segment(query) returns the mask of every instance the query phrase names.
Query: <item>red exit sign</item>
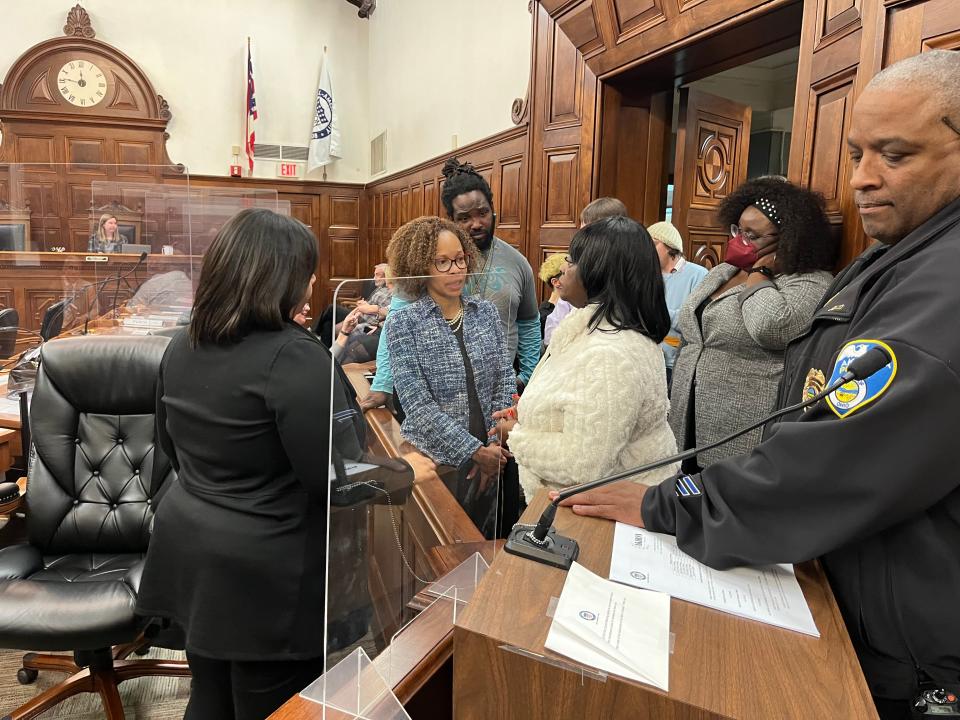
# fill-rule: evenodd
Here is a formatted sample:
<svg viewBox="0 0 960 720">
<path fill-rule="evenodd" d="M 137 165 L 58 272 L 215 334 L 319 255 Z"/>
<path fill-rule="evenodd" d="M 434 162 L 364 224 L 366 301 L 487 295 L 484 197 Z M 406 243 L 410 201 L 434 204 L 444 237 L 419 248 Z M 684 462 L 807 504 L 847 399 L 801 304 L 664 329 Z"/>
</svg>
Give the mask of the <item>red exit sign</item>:
<svg viewBox="0 0 960 720">
<path fill-rule="evenodd" d="M 296 163 L 287 163 L 281 162 L 277 164 L 278 170 L 278 177 L 295 178 L 299 176 L 299 165 Z"/>
</svg>

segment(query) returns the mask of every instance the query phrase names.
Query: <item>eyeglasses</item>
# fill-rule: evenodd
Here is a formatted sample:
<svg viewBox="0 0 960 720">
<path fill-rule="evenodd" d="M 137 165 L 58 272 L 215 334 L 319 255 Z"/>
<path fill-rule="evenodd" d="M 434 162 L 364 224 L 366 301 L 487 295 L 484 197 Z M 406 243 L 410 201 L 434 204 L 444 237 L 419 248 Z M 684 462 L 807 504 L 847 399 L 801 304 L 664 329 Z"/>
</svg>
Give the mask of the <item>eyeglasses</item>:
<svg viewBox="0 0 960 720">
<path fill-rule="evenodd" d="M 567 265 L 571 266 L 576 265 L 576 264 L 569 255 L 565 255 L 563 259 L 563 262 Z"/>
<path fill-rule="evenodd" d="M 467 259 L 464 255 L 452 260 L 448 258 L 434 258 L 434 265 L 438 272 L 444 273 L 449 272 L 453 265 L 460 269 L 466 269 L 468 265 Z"/>
<path fill-rule="evenodd" d="M 738 224 L 732 224 L 730 227 L 730 233 L 731 237 L 736 237 L 741 234 L 747 242 L 753 243 L 763 238 L 770 237 L 775 237 L 779 234 L 776 232 L 758 235 L 750 230 L 743 230 Z"/>
</svg>

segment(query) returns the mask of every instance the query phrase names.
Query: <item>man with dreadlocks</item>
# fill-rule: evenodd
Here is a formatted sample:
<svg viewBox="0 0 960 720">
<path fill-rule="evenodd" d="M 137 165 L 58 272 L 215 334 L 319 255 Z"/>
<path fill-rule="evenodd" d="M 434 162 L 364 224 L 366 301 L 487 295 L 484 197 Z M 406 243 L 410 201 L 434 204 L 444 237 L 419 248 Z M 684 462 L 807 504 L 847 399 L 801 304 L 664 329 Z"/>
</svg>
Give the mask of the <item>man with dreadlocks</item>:
<svg viewBox="0 0 960 720">
<path fill-rule="evenodd" d="M 478 270 L 468 281 L 465 292 L 490 301 L 497 307 L 507 340 L 509 357 L 519 359 L 518 379 L 521 385 L 527 382 L 540 357 L 541 335 L 535 283 L 532 268 L 524 256 L 509 244 L 495 236 L 496 214 L 493 207 L 493 197 L 489 184 L 469 163 L 461 163 L 453 157 L 444 164 L 443 173 L 445 179 L 441 199 L 447 216 L 469 234 L 481 255 L 477 262 Z M 382 334 L 377 354 L 377 373 L 371 387 L 371 392 L 360 405 L 365 410 L 383 405 L 394 388 L 385 334 Z M 391 312 L 410 302 L 394 294 L 390 307 Z"/>
</svg>

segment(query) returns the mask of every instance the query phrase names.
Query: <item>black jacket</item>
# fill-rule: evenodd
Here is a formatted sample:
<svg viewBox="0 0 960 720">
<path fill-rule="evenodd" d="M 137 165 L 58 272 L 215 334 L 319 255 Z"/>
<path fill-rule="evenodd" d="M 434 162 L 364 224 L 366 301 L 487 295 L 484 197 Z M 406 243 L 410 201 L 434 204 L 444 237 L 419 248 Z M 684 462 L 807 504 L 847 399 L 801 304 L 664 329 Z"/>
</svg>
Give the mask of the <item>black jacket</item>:
<svg viewBox="0 0 960 720">
<path fill-rule="evenodd" d="M 801 400 L 812 370 L 820 370 L 828 382 L 842 348 L 856 340 L 885 342 L 896 356 L 896 372 L 886 389 L 841 418 L 825 401 L 768 429 L 765 439 L 752 453 L 714 464 L 693 480 L 703 493 L 678 496 L 672 479 L 649 491 L 643 502 L 643 522 L 653 531 L 674 533 L 682 550 L 713 567 L 822 560 L 873 694 L 882 698 L 912 698 L 920 669 L 944 685 L 960 681 L 960 481 L 957 422 L 960 412 L 960 338 L 956 319 L 960 309 L 960 202 L 956 200 L 894 246 L 871 248 L 835 279 L 805 335 L 789 345 L 778 405 L 783 407 Z"/>
<path fill-rule="evenodd" d="M 306 331 L 292 323 L 277 332 L 253 332 L 237 343 L 224 346 L 204 345 L 191 349 L 185 332 L 172 339 L 163 360 L 158 395 L 158 439 L 180 474 L 158 509 L 139 594 L 138 613 L 172 618 L 185 628 L 187 649 L 209 657 L 234 660 L 265 660 L 311 658 L 323 655 L 324 590 L 329 472 L 328 458 L 331 359 L 328 351 Z"/>
</svg>

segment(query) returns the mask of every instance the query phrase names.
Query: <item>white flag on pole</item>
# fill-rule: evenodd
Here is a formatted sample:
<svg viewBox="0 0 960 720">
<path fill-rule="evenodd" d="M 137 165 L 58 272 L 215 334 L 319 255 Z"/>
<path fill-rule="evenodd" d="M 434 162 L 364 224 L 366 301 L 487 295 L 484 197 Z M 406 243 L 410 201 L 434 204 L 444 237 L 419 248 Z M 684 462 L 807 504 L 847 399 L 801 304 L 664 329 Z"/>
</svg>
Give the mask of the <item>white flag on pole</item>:
<svg viewBox="0 0 960 720">
<path fill-rule="evenodd" d="M 307 172 L 326 165 L 340 157 L 340 135 L 337 114 L 326 49 L 324 49 L 319 85 L 315 102 L 315 115 L 312 128 L 308 155 Z"/>
</svg>

